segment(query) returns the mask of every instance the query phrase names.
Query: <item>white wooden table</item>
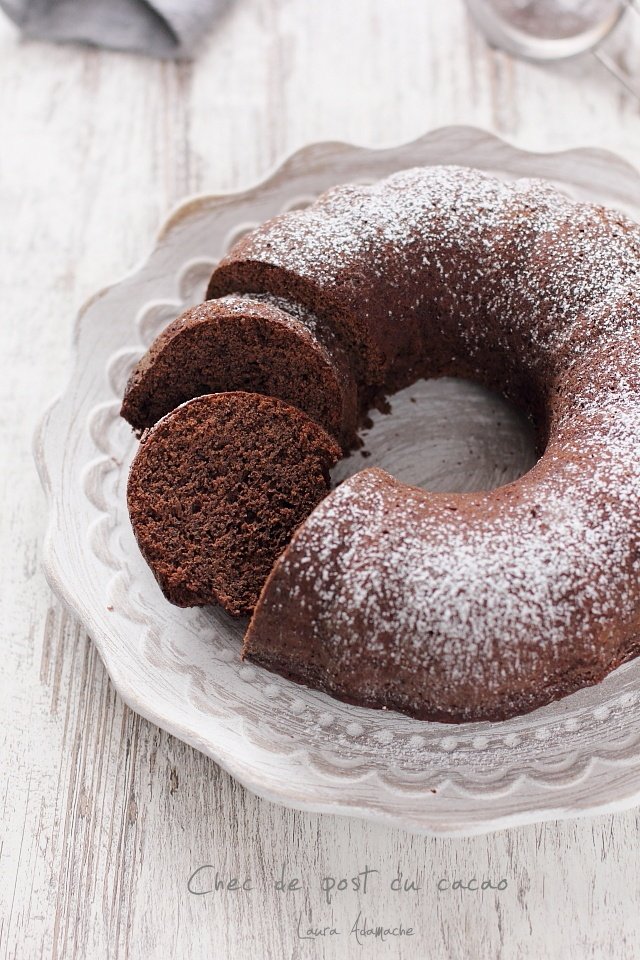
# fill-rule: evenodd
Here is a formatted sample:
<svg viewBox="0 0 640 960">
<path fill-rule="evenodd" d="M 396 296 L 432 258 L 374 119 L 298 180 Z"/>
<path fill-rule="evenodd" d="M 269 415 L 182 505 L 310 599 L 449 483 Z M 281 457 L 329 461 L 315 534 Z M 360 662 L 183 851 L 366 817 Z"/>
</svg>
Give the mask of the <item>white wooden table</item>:
<svg viewBox="0 0 640 960">
<path fill-rule="evenodd" d="M 0 958 L 188 958 L 192 960 L 375 957 L 421 958 L 636 958 L 640 933 L 638 812 L 535 826 L 467 840 L 432 840 L 352 820 L 291 812 L 250 796 L 210 761 L 130 712 L 116 696 L 89 639 L 50 593 L 38 564 L 46 508 L 31 459 L 30 439 L 38 414 L 67 378 L 72 319 L 85 298 L 132 267 L 147 252 L 161 218 L 185 194 L 238 188 L 260 177 L 283 155 L 310 140 L 343 139 L 374 145 L 402 142 L 440 124 L 467 123 L 483 126 L 531 150 L 597 144 L 639 161 L 640 108 L 589 62 L 547 70 L 489 52 L 455 0 L 236 0 L 194 65 L 165 64 L 119 54 L 20 43 L 12 26 L 0 19 L 0 366 L 1 561 L 0 760 Z M 206 863 L 213 866 L 193 882 L 201 887 L 213 874 L 250 879 L 255 889 L 195 896 L 187 890 L 190 874 Z M 367 867 L 374 870 L 366 893 L 340 892 L 329 906 L 320 889 L 323 876 L 350 877 Z M 370 923 L 414 928 L 414 936 L 358 942 L 349 932 L 360 910 Z M 503 891 L 438 891 L 438 880 L 507 879 Z M 300 877 L 304 889 L 280 894 L 272 886 L 284 863 L 286 874 Z M 334 925 L 341 935 L 298 939 L 298 916 L 302 927 Z M 398 868 L 422 889 L 400 894 L 388 888 Z"/>
</svg>

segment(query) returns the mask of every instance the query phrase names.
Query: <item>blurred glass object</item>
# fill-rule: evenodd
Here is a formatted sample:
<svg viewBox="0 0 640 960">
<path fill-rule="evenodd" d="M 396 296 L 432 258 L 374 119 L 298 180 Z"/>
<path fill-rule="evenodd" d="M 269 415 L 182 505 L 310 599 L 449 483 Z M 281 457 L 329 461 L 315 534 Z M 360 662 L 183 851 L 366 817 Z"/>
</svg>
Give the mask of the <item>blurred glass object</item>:
<svg viewBox="0 0 640 960">
<path fill-rule="evenodd" d="M 636 97 L 640 100 L 640 70 L 628 68 L 626 61 L 633 58 L 625 57 L 624 38 L 634 31 L 640 32 L 640 7 L 635 0 L 466 0 L 469 11 L 491 45 L 522 59 L 547 62 L 575 57 L 590 53 Z"/>
</svg>

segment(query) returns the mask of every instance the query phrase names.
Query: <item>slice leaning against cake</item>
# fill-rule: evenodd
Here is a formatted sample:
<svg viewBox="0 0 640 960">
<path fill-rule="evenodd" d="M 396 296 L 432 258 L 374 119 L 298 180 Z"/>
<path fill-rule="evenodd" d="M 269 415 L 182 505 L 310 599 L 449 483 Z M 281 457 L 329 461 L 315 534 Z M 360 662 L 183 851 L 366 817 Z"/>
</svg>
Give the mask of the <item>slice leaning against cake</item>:
<svg viewBox="0 0 640 960">
<path fill-rule="evenodd" d="M 140 433 L 180 404 L 199 395 L 232 391 L 248 391 L 278 398 L 299 408 L 337 438 L 345 449 L 354 441 L 357 417 L 355 384 L 344 352 L 329 330 L 319 330 L 311 313 L 280 298 L 231 296 L 198 305 L 182 314 L 158 335 L 129 378 L 120 414 Z"/>
<path fill-rule="evenodd" d="M 231 615 L 250 615 L 266 577 L 298 525 L 329 491 L 329 469 L 341 455 L 339 445 L 316 423 L 299 410 L 277 399 L 241 392 L 205 395 L 187 402 L 165 416 L 143 436 L 130 471 L 127 493 L 130 520 L 141 551 L 167 599 L 182 607 L 220 603 Z"/>
</svg>

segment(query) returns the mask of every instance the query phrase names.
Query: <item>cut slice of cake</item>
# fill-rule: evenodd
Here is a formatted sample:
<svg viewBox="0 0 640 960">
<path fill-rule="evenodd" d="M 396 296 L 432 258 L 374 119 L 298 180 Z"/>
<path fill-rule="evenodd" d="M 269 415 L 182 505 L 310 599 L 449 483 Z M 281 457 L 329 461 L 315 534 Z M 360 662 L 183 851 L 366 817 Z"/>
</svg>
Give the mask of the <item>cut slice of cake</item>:
<svg viewBox="0 0 640 960">
<path fill-rule="evenodd" d="M 168 600 L 181 607 L 218 603 L 234 616 L 250 615 L 271 568 L 299 525 L 330 490 L 329 470 L 342 453 L 337 443 L 305 413 L 277 399 L 243 391 L 205 395 L 187 402 L 165 416 L 143 436 L 129 475 L 127 498 L 132 527 L 142 553 Z"/>
<path fill-rule="evenodd" d="M 183 313 L 159 335 L 133 371 L 126 389 L 120 414 L 138 431 L 150 427 L 171 410 L 190 399 L 203 394 L 241 390 L 277 397 L 301 409 L 333 435 L 346 449 L 354 440 L 357 415 L 356 387 L 346 359 L 328 331 L 318 332 L 311 314 L 283 300 L 270 300 L 258 297 L 229 296 L 217 301 L 208 301 Z"/>
</svg>

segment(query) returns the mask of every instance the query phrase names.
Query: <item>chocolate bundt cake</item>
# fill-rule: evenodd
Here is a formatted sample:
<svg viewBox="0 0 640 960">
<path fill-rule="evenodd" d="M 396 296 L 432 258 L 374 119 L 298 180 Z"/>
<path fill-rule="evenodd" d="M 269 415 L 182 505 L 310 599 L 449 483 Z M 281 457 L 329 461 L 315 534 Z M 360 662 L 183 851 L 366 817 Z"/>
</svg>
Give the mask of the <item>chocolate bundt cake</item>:
<svg viewBox="0 0 640 960">
<path fill-rule="evenodd" d="M 407 170 L 370 186 L 348 185 L 329 190 L 310 207 L 277 217 L 241 239 L 213 273 L 207 295 L 222 304 L 227 297 L 263 298 L 300 311 L 312 338 L 347 367 L 357 392 L 352 405 L 335 402 L 335 387 L 328 389 L 326 407 L 341 412 L 323 423 L 345 448 L 355 432 L 346 410 L 361 414 L 378 398 L 423 377 L 449 375 L 474 379 L 507 396 L 532 416 L 541 456 L 535 468 L 513 484 L 478 494 L 433 494 L 402 484 L 378 469 L 364 470 L 326 496 L 274 555 L 275 563 L 262 590 L 245 640 L 244 657 L 354 703 L 399 710 L 415 717 L 451 721 L 507 718 L 597 681 L 640 649 L 640 227 L 615 211 L 569 199 L 550 184 L 535 180 L 508 182 L 459 166 Z M 271 389 L 263 376 L 257 389 Z"/>
<path fill-rule="evenodd" d="M 250 614 L 269 570 L 299 524 L 329 491 L 329 469 L 340 456 L 340 449 L 321 427 L 300 411 L 279 400 L 249 393 L 235 392 L 201 396 L 173 410 L 144 435 L 130 470 L 127 493 L 129 514 L 139 547 L 167 599 L 181 607 L 217 603 L 234 615 Z"/>
<path fill-rule="evenodd" d="M 346 445 L 352 440 L 357 426 L 356 389 L 346 356 L 331 334 L 318 335 L 311 316 L 303 309 L 280 298 L 230 296 L 201 304 L 183 313 L 162 332 L 136 366 L 128 382 L 120 413 L 136 430 L 142 431 L 180 404 L 199 395 L 228 391 L 248 391 L 276 397 L 300 408 Z"/>
</svg>

